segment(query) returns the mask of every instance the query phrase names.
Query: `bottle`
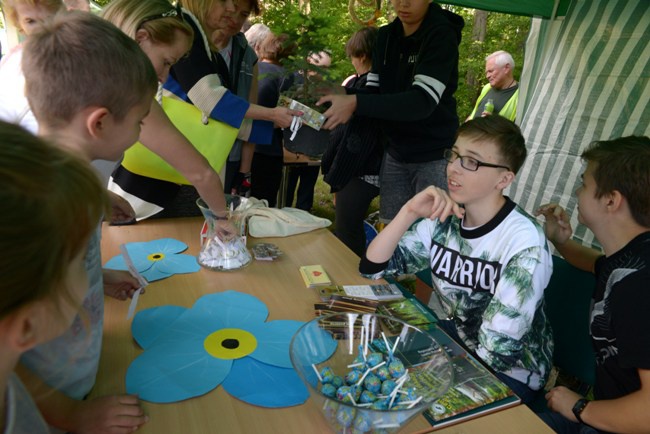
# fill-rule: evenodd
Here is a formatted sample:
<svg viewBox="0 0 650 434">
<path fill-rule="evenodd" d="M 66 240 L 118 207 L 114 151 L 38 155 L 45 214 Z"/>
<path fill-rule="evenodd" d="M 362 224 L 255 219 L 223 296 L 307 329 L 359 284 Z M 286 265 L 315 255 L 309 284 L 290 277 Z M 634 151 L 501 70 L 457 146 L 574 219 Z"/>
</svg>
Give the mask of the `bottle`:
<svg viewBox="0 0 650 434">
<path fill-rule="evenodd" d="M 484 111 L 487 113 L 492 114 L 494 111 L 494 106 L 493 99 L 488 99 L 485 105 Z"/>
</svg>

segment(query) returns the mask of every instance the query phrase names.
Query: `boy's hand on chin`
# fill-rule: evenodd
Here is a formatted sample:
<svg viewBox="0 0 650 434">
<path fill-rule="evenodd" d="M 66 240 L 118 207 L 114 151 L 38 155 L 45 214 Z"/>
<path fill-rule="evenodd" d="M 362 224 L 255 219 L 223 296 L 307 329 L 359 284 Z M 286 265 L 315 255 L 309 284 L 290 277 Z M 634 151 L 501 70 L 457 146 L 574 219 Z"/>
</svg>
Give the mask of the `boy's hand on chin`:
<svg viewBox="0 0 650 434">
<path fill-rule="evenodd" d="M 407 202 L 409 212 L 413 213 L 419 217 L 433 219 L 437 218 L 441 221 L 446 220 L 449 216 L 454 215 L 461 219 L 464 215 L 465 210 L 449 196 L 445 190 L 433 186 L 429 186 L 424 190 L 417 194 Z"/>
</svg>

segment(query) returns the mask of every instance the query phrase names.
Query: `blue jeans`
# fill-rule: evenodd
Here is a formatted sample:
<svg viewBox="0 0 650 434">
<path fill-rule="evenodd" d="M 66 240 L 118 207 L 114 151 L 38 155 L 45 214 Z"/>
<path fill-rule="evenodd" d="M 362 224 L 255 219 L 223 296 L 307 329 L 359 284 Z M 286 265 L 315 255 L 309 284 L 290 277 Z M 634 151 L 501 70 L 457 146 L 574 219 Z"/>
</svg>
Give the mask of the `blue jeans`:
<svg viewBox="0 0 650 434">
<path fill-rule="evenodd" d="M 537 415 L 550 427 L 557 433 L 562 434 L 598 434 L 597 430 L 587 425 L 571 421 L 567 419 L 559 413 L 550 411 L 548 412 L 541 413 Z"/>
<path fill-rule="evenodd" d="M 400 163 L 387 153 L 382 163 L 380 178 L 380 221 L 387 224 L 394 218 L 405 203 L 416 194 L 431 185 L 447 190 L 446 168 L 447 162 L 443 159 L 420 163 Z"/>
</svg>

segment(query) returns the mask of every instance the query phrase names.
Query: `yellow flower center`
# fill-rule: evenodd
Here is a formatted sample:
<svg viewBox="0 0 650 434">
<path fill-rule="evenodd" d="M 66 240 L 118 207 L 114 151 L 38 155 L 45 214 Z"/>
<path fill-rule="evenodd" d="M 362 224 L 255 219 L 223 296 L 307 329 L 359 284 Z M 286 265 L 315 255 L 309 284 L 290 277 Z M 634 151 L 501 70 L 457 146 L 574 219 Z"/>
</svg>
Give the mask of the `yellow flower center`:
<svg viewBox="0 0 650 434">
<path fill-rule="evenodd" d="M 238 359 L 246 356 L 252 353 L 257 348 L 257 341 L 254 335 L 244 330 L 240 329 L 231 328 L 229 329 L 221 329 L 208 335 L 204 341 L 204 348 L 212 357 L 223 359 Z"/>
<path fill-rule="evenodd" d="M 147 258 L 148 260 L 153 262 L 163 260 L 165 257 L 166 256 L 162 253 L 153 253 L 147 256 Z"/>
</svg>

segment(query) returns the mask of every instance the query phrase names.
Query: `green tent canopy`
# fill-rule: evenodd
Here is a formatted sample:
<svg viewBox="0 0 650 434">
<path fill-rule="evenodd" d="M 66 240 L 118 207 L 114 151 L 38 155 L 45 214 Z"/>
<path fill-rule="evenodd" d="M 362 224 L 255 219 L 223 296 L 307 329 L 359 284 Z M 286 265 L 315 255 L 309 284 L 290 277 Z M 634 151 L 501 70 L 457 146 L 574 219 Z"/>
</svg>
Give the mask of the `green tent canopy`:
<svg viewBox="0 0 650 434">
<path fill-rule="evenodd" d="M 508 14 L 530 16 L 544 18 L 552 18 L 566 15 L 568 8 L 572 0 L 438 0 L 442 3 L 483 10 Z"/>
<path fill-rule="evenodd" d="M 517 119 L 527 143 L 528 157 L 507 194 L 530 214 L 543 203 L 556 202 L 563 206 L 571 216 L 575 239 L 586 245 L 597 245 L 593 233 L 577 221 L 577 203 L 574 191 L 580 186 L 580 175 L 584 169 L 580 154 L 593 141 L 606 140 L 629 135 L 650 136 L 650 12 L 650 0 L 572 0 L 564 17 L 556 19 L 533 19 L 526 44 L 524 65 L 520 80 L 521 85 Z"/>
<path fill-rule="evenodd" d="M 516 120 L 527 142 L 528 156 L 515 181 L 505 193 L 531 214 L 543 203 L 555 202 L 564 207 L 570 215 L 575 239 L 587 246 L 598 246 L 593 233 L 577 221 L 577 202 L 574 192 L 581 185 L 580 176 L 584 168 L 580 155 L 591 142 L 632 135 L 650 136 L 650 7 L 650 0 L 434 0 L 440 3 L 510 14 L 533 16 L 525 50 L 525 59 L 520 80 L 520 94 Z"/>
</svg>

